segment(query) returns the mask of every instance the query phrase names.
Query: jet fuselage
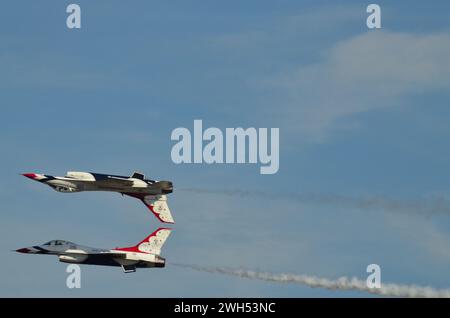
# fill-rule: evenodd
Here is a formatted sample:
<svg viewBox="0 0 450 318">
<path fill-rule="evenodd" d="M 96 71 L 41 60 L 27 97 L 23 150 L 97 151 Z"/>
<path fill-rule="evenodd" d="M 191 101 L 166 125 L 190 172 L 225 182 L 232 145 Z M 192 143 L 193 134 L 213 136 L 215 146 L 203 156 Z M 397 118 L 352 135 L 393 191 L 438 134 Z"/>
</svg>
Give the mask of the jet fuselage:
<svg viewBox="0 0 450 318">
<path fill-rule="evenodd" d="M 169 181 L 158 181 L 141 178 L 93 173 L 81 172 L 68 172 L 66 176 L 62 177 L 51 176 L 42 174 L 28 173 L 22 174 L 31 179 L 48 185 L 57 191 L 65 193 L 87 191 L 109 191 L 123 193 L 130 193 L 154 195 L 173 193 L 173 184 Z"/>
<path fill-rule="evenodd" d="M 104 191 L 120 193 L 141 200 L 148 208 L 161 222 L 168 223 L 175 223 L 167 203 L 167 196 L 165 195 L 173 192 L 173 184 L 169 181 L 158 181 L 146 179 L 143 174 L 135 172 L 129 177 L 85 172 L 67 172 L 66 176 L 60 177 L 34 173 L 25 173 L 24 176 L 31 179 L 47 185 L 59 192 L 66 193 L 72 193 L 86 191 Z"/>
<path fill-rule="evenodd" d="M 166 228 L 160 228 L 142 241 L 137 245 L 132 247 L 109 249 L 102 249 L 85 246 L 62 240 L 53 240 L 41 245 L 36 245 L 15 250 L 20 253 L 31 254 L 54 255 L 58 256 L 60 262 L 78 264 L 113 266 L 120 266 L 126 272 L 133 272 L 137 268 L 165 267 L 165 259 L 160 256 L 161 249 L 170 234 L 171 230 Z"/>
</svg>

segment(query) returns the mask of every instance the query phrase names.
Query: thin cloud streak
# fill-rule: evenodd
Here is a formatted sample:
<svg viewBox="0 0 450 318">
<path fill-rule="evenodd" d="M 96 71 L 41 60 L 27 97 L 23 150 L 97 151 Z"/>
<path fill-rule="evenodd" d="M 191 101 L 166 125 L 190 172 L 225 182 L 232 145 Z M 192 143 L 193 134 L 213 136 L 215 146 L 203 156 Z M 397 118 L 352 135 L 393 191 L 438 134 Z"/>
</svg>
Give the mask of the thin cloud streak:
<svg viewBox="0 0 450 318">
<path fill-rule="evenodd" d="M 366 197 L 348 196 L 336 194 L 313 194 L 291 193 L 287 192 L 279 193 L 250 190 L 205 189 L 198 188 L 181 188 L 177 191 L 184 191 L 193 193 L 222 195 L 245 198 L 246 197 L 252 197 L 275 200 L 288 200 L 305 204 L 330 205 L 337 207 L 348 208 L 353 208 L 363 210 L 381 210 L 390 212 L 411 213 L 429 217 L 439 214 L 450 215 L 450 200 L 442 196 L 436 196 L 425 199 L 419 199 L 401 200 L 378 196 Z"/>
<path fill-rule="evenodd" d="M 314 288 L 324 288 L 330 290 L 353 290 L 365 292 L 382 296 L 418 298 L 450 298 L 450 289 L 436 289 L 431 287 L 427 287 L 412 285 L 404 285 L 389 283 L 382 284 L 380 288 L 369 288 L 364 280 L 359 279 L 355 277 L 350 278 L 345 276 L 334 280 L 330 279 L 307 275 L 301 275 L 286 273 L 277 274 L 243 269 L 237 269 L 226 267 L 211 267 L 188 264 L 171 263 L 175 266 L 192 269 L 200 272 L 204 272 L 216 274 L 222 274 L 241 278 L 279 283 L 292 284 L 299 284 L 308 286 Z"/>
</svg>

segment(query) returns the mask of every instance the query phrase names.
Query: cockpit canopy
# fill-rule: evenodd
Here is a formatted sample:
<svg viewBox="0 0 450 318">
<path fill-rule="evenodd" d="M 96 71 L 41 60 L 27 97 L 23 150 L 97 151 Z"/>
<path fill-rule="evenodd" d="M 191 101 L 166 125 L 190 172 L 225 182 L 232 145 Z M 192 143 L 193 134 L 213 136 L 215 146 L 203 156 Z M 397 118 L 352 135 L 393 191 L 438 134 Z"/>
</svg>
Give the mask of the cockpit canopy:
<svg viewBox="0 0 450 318">
<path fill-rule="evenodd" d="M 74 245 L 74 243 L 68 241 L 60 240 L 54 240 L 50 241 L 42 245 L 49 246 L 55 246 L 70 245 Z"/>
</svg>

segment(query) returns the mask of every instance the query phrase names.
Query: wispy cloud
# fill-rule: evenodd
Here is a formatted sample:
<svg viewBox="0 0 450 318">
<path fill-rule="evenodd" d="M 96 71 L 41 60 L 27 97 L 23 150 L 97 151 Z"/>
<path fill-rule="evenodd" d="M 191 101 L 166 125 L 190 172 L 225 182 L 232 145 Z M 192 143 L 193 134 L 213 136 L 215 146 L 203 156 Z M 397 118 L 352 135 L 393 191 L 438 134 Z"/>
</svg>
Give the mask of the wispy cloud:
<svg viewBox="0 0 450 318">
<path fill-rule="evenodd" d="M 326 52 L 322 61 L 306 65 L 301 65 L 271 78 L 262 81 L 261 86 L 269 90 L 269 92 L 277 96 L 277 101 L 269 98 L 266 107 L 269 114 L 271 109 L 283 114 L 282 120 L 291 132 L 301 133 L 302 137 L 321 142 L 329 133 L 342 124 L 341 120 L 360 113 L 392 107 L 408 105 L 409 98 L 421 93 L 438 93 L 450 89 L 450 34 L 440 34 L 418 35 L 385 31 L 365 32 L 355 37 L 339 42 Z"/>
<path fill-rule="evenodd" d="M 302 140 L 320 142 L 325 140 L 337 129 L 346 129 L 355 125 L 347 119 L 361 113 L 394 107 L 408 106 L 417 94 L 446 92 L 450 87 L 450 35 L 448 31 L 420 34 L 382 30 L 368 30 L 361 27 L 365 12 L 362 7 L 353 7 L 337 6 L 326 8 L 318 8 L 313 11 L 273 20 L 237 33 L 225 34 L 214 39 L 215 44 L 230 55 L 237 64 L 248 60 L 240 76 L 249 88 L 260 94 L 259 107 L 260 119 L 269 118 L 283 124 L 283 129 L 292 134 L 301 135 Z M 337 27 L 341 32 L 339 38 L 335 38 Z M 256 66 L 250 69 L 248 65 Z"/>
</svg>

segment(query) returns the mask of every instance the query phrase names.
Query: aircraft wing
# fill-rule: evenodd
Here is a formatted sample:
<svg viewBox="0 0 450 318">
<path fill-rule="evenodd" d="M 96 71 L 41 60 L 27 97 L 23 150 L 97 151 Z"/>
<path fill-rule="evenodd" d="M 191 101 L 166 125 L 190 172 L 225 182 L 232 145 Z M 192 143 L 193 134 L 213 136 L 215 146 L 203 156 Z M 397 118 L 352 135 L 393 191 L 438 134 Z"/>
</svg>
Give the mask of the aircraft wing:
<svg viewBox="0 0 450 318">
<path fill-rule="evenodd" d="M 87 256 L 89 264 L 104 265 L 112 265 L 121 266 L 123 271 L 126 273 L 135 272 L 136 270 L 136 264 L 128 265 L 124 264 L 121 260 L 126 259 L 126 253 L 118 253 L 106 250 L 102 251 L 85 253 L 76 252 L 74 251 L 69 253 L 65 253 L 65 255 L 72 255 L 74 256 L 83 255 Z"/>
<path fill-rule="evenodd" d="M 123 194 L 140 199 L 148 208 L 161 222 L 166 223 L 175 223 L 170 210 L 167 203 L 167 195 L 151 195 L 132 193 L 121 193 Z"/>
<path fill-rule="evenodd" d="M 100 253 L 90 253 L 89 256 L 107 256 L 115 258 L 119 258 L 123 259 L 126 258 L 126 254 L 124 253 L 105 252 L 104 252 Z"/>
<path fill-rule="evenodd" d="M 117 258 L 126 258 L 126 254 L 113 252 L 109 250 L 98 250 L 86 252 L 81 252 L 77 250 L 68 250 L 64 252 L 67 255 L 85 255 L 89 257 L 101 257 L 101 256 Z"/>
<path fill-rule="evenodd" d="M 111 187 L 116 187 L 133 186 L 134 183 L 133 180 L 112 176 L 107 176 L 109 177 L 99 180 L 97 180 L 96 183 L 97 184 L 100 186 Z"/>
</svg>

